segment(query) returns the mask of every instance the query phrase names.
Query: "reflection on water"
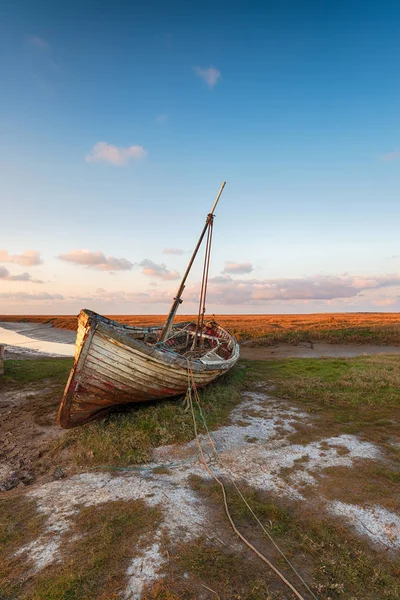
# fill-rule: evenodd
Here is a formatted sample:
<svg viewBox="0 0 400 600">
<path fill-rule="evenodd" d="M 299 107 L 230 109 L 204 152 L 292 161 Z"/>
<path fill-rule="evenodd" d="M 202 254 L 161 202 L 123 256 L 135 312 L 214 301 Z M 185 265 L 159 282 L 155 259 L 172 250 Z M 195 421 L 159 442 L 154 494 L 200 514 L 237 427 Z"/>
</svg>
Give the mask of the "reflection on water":
<svg viewBox="0 0 400 600">
<path fill-rule="evenodd" d="M 33 350 L 55 355 L 70 356 L 74 356 L 74 344 L 55 342 L 33 339 L 19 333 L 18 332 L 0 327 L 0 344 L 17 347 L 26 350 Z"/>
</svg>

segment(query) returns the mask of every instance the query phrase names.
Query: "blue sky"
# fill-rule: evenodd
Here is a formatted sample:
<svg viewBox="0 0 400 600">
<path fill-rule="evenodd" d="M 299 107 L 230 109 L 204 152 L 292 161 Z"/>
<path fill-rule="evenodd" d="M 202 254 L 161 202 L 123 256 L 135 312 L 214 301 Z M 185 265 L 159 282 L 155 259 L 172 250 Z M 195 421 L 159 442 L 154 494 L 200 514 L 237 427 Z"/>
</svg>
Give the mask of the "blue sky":
<svg viewBox="0 0 400 600">
<path fill-rule="evenodd" d="M 216 217 L 208 310 L 218 313 L 307 312 L 319 311 L 400 310 L 400 73 L 400 4 L 396 2 L 323 2 L 319 1 L 233 2 L 21 2 L 5 2 L 0 9 L 1 52 L 0 57 L 0 313 L 74 313 L 84 306 L 105 313 L 165 313 L 222 179 L 228 180 Z M 201 259 L 190 277 L 182 313 L 195 311 Z M 182 253 L 165 253 L 167 247 Z"/>
</svg>

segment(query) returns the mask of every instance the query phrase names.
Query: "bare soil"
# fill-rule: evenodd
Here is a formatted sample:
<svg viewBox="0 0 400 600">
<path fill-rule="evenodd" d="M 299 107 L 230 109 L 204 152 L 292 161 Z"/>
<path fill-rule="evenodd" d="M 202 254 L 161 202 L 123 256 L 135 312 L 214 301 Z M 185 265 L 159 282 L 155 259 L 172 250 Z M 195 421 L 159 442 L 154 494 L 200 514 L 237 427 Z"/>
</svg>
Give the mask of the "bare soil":
<svg viewBox="0 0 400 600">
<path fill-rule="evenodd" d="M 42 475 L 51 468 L 52 461 L 46 456 L 49 442 L 61 436 L 64 432 L 57 426 L 56 419 L 57 410 L 63 387 L 48 380 L 22 385 L 13 385 L 0 388 L 0 491 L 5 491 L 20 485 L 29 484 Z"/>
</svg>

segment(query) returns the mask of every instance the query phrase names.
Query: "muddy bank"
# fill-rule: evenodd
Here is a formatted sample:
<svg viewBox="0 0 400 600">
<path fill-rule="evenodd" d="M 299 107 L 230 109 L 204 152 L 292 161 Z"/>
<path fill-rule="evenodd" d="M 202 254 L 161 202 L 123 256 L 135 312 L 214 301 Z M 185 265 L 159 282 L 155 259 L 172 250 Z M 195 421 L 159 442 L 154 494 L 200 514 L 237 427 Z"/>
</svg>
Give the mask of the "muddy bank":
<svg viewBox="0 0 400 600">
<path fill-rule="evenodd" d="M 55 383 L 47 380 L 22 386 L 12 385 L 5 388 L 0 388 L 0 492 L 13 488 L 20 483 L 29 485 L 37 476 L 51 468 L 51 460 L 46 458 L 48 443 L 64 433 L 58 426 L 56 420 L 57 411 L 63 388 L 63 384 Z"/>
<path fill-rule="evenodd" d="M 282 343 L 274 346 L 260 346 L 256 347 L 246 346 L 245 343 L 241 345 L 241 358 L 249 360 L 262 360 L 275 359 L 298 358 L 320 358 L 324 357 L 333 358 L 348 358 L 360 356 L 380 354 L 400 354 L 400 346 L 388 346 L 368 344 L 363 345 L 353 344 L 330 344 L 322 343 L 306 343 L 295 345 Z"/>
</svg>

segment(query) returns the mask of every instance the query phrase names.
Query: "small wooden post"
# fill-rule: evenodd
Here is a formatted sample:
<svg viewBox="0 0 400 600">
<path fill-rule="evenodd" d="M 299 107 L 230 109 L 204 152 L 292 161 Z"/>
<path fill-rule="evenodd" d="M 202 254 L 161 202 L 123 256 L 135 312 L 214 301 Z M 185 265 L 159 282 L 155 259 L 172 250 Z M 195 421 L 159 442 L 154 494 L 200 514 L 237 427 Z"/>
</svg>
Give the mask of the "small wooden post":
<svg viewBox="0 0 400 600">
<path fill-rule="evenodd" d="M 3 375 L 4 373 L 4 353 L 5 347 L 4 345 L 0 345 L 0 375 Z"/>
</svg>

